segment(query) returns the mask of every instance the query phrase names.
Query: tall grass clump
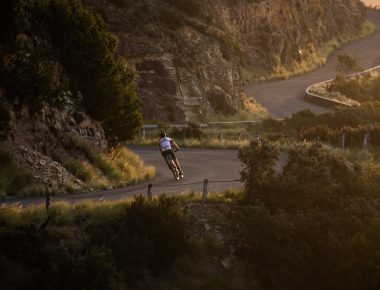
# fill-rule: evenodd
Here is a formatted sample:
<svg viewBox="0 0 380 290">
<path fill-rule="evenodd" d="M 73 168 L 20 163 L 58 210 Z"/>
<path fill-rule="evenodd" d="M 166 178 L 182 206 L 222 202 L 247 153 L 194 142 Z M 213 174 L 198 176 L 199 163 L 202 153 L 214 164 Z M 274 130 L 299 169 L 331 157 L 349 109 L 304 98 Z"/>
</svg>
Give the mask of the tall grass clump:
<svg viewBox="0 0 380 290">
<path fill-rule="evenodd" d="M 126 148 L 119 146 L 114 147 L 107 151 L 102 152 L 95 147 L 88 141 L 75 137 L 71 137 L 68 145 L 69 149 L 75 152 L 78 152 L 83 155 L 84 160 L 69 159 L 65 162 L 68 170 L 87 184 L 92 187 L 99 188 L 105 188 L 111 186 L 119 186 L 136 183 L 151 179 L 155 176 L 155 168 L 150 166 L 145 166 L 142 160 L 135 154 Z"/>
<path fill-rule="evenodd" d="M 19 197 L 43 194 L 46 190 L 43 185 L 35 180 L 30 172 L 25 169 L 19 167 L 15 162 L 12 155 L 7 152 L 0 151 L 0 196 L 15 196 Z"/>
</svg>

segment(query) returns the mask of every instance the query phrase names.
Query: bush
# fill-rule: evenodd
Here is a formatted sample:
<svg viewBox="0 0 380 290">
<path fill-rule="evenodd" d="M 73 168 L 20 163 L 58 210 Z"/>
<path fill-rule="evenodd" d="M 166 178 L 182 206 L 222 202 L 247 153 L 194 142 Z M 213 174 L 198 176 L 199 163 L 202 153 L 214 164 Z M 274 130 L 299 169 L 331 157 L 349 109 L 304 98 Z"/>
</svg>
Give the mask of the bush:
<svg viewBox="0 0 380 290">
<path fill-rule="evenodd" d="M 173 263 L 185 254 L 188 250 L 189 244 L 188 239 L 188 226 L 179 206 L 178 201 L 174 198 L 167 198 L 162 196 L 157 199 L 149 201 L 143 197 L 137 197 L 133 203 L 125 208 L 125 212 L 117 221 L 113 220 L 112 225 L 104 219 L 91 223 L 87 227 L 87 232 L 93 245 L 104 245 L 112 249 L 114 258 L 119 269 L 123 271 L 128 281 L 132 284 L 136 284 L 144 282 L 149 277 L 157 277 L 165 273 Z"/>
<path fill-rule="evenodd" d="M 2 285 L 3 289 L 113 289 L 120 289 L 116 281 L 118 274 L 114 265 L 110 251 L 101 247 L 92 247 L 81 253 L 82 249 L 68 248 L 51 233 L 39 230 L 36 226 L 32 225 L 22 226 L 8 227 L 0 229 L 0 264 Z M 62 236 L 67 241 L 69 236 Z"/>
<path fill-rule="evenodd" d="M 337 145 L 344 132 L 346 138 L 345 147 L 357 148 L 361 148 L 363 146 L 364 136 L 367 134 L 368 141 L 367 139 L 368 144 L 375 146 L 380 146 L 380 123 L 374 123 L 376 124 L 354 127 L 350 127 L 346 126 L 339 129 L 331 129 L 326 126 L 319 126 L 304 128 L 300 131 L 300 139 L 308 141 L 319 141 L 329 143 L 333 145 Z"/>
<path fill-rule="evenodd" d="M 116 179 L 117 177 L 114 169 L 109 162 L 102 157 L 100 152 L 89 142 L 85 140 L 81 139 L 77 137 L 72 137 L 69 139 L 68 148 L 70 150 L 76 150 L 82 153 L 86 159 L 87 159 L 103 173 L 108 177 L 112 179 Z M 79 174 L 79 164 L 68 164 L 73 170 L 74 175 L 76 171 Z M 77 170 L 73 167 L 77 167 Z"/>
<path fill-rule="evenodd" d="M 290 151 L 286 164 L 276 174 L 273 170 L 274 161 L 278 158 L 277 148 L 265 141 L 261 143 L 254 142 L 247 148 L 241 150 L 239 155 L 245 166 L 241 176 L 245 183 L 245 201 L 241 211 L 236 211 L 234 217 L 237 230 L 238 256 L 246 262 L 258 278 L 263 289 L 378 289 L 380 277 L 376 267 L 380 262 L 380 256 L 372 254 L 380 250 L 379 235 L 373 232 L 379 230 L 379 220 L 380 198 L 378 190 L 379 184 L 368 184 L 360 177 L 360 170 L 342 158 L 325 151 L 319 144 L 308 147 L 301 145 Z"/>
<path fill-rule="evenodd" d="M 117 42 L 115 36 L 110 33 L 106 25 L 102 19 L 83 7 L 80 1 L 72 0 L 24 1 L 20 0 L 14 1 L 5 0 L 1 2 L 1 22 L 5 25 L 0 30 L 0 38 L 3 45 L 0 60 L 0 86 L 4 89 L 6 97 L 11 104 L 17 102 L 21 105 L 27 105 L 33 113 L 38 112 L 44 103 L 60 106 L 66 101 L 61 98 L 62 92 L 70 89 L 86 109 L 89 115 L 96 120 L 102 121 L 108 138 L 112 141 L 129 139 L 135 135 L 142 122 L 142 118 L 139 112 L 140 102 L 135 91 L 135 73 L 125 62 L 122 58 L 116 58 L 115 53 Z"/>
<path fill-rule="evenodd" d="M 67 170 L 82 181 L 87 182 L 91 180 L 91 175 L 90 173 L 85 167 L 82 163 L 82 162 L 75 159 L 70 158 L 65 160 L 64 165 Z"/>
<path fill-rule="evenodd" d="M 135 91 L 135 74 L 122 59 L 115 59 L 116 39 L 110 32 L 102 19 L 94 15 L 75 0 L 52 0 L 40 9 L 39 14 L 49 35 L 62 63 L 70 76 L 71 86 L 74 91 L 80 91 L 84 99 L 83 104 L 91 117 L 104 122 L 107 135 L 110 139 L 120 139 L 124 140 L 133 137 L 141 123 L 141 116 L 138 110 L 140 103 Z"/>
<path fill-rule="evenodd" d="M 31 173 L 23 168 L 18 167 L 14 160 L 12 155 L 6 152 L 0 151 L 0 195 L 16 196 L 20 197 L 22 196 L 39 195 L 45 192 L 46 189 L 39 182 L 35 181 Z"/>
<path fill-rule="evenodd" d="M 181 138 L 183 139 L 188 138 L 192 138 L 199 139 L 203 136 L 203 132 L 199 125 L 195 124 L 196 123 L 189 122 L 187 127 L 179 128 L 174 128 L 170 130 L 170 136 L 172 136 L 174 138 Z"/>
<path fill-rule="evenodd" d="M 0 211 L 0 277 L 3 289 L 169 289 L 164 287 L 157 287 L 158 283 L 167 279 L 166 275 L 183 258 L 190 253 L 189 230 L 189 225 L 183 214 L 177 199 L 162 197 L 150 201 L 142 197 L 137 197 L 132 203 L 120 202 L 113 204 L 95 204 L 83 203 L 72 206 L 54 203 L 47 214 L 43 208 L 30 208 L 20 211 L 16 208 L 6 208 Z"/>
</svg>

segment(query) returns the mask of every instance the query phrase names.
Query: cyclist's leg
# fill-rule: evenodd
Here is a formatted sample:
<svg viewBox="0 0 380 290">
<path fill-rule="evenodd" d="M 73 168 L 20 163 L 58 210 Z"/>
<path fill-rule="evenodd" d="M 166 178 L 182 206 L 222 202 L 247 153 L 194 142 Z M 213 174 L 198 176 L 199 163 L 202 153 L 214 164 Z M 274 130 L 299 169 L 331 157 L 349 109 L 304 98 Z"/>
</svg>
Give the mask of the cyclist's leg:
<svg viewBox="0 0 380 290">
<path fill-rule="evenodd" d="M 172 152 L 172 156 L 175 163 L 181 175 L 182 173 L 183 175 L 183 172 L 180 165 L 178 160 L 175 154 L 173 153 L 175 152 Z"/>
<path fill-rule="evenodd" d="M 169 156 L 169 151 L 166 151 L 162 152 L 162 154 L 164 158 L 165 162 L 167 165 L 169 169 L 170 171 L 171 169 L 170 164 L 168 163 L 166 158 L 167 156 L 168 154 Z"/>
</svg>

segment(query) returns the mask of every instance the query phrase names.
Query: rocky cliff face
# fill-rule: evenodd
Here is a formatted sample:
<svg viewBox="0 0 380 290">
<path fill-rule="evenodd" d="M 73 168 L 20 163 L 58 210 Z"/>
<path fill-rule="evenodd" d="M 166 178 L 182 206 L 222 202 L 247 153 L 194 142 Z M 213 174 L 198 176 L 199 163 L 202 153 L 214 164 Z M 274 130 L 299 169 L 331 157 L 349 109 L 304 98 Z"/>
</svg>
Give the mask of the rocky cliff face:
<svg viewBox="0 0 380 290">
<path fill-rule="evenodd" d="M 83 182 L 77 178 L 64 167 L 65 162 L 70 156 L 69 143 L 70 138 L 75 137 L 87 140 L 99 148 L 107 148 L 107 143 L 104 135 L 104 131 L 99 123 L 92 120 L 87 115 L 79 106 L 68 100 L 67 104 L 62 108 L 58 109 L 49 105 L 44 105 L 39 114 L 35 114 L 31 115 L 27 107 L 23 107 L 20 111 L 12 106 L 10 112 L 11 119 L 10 124 L 10 133 L 7 140 L 0 142 L 0 150 L 11 153 L 18 165 L 23 168 L 27 168 L 36 180 L 37 180 L 50 192 L 58 193 L 70 190 L 79 191 L 87 188 Z"/>
<path fill-rule="evenodd" d="M 233 114 L 244 108 L 244 97 L 242 93 L 242 70 L 249 71 L 259 77 L 260 72 L 276 71 L 299 64 L 316 57 L 317 49 L 331 38 L 346 34 L 354 36 L 359 34 L 365 13 L 362 3 L 358 0 L 339 1 L 333 0 L 316 1 L 304 0 L 269 0 L 265 1 L 229 0 L 183 0 L 179 1 L 165 0 L 136 1 L 120 0 L 86 0 L 85 4 L 103 15 L 110 27 L 119 37 L 119 52 L 126 57 L 134 65 L 139 76 L 138 87 L 143 103 L 143 113 L 147 120 L 175 121 L 194 120 L 200 121 L 212 113 Z"/>
</svg>

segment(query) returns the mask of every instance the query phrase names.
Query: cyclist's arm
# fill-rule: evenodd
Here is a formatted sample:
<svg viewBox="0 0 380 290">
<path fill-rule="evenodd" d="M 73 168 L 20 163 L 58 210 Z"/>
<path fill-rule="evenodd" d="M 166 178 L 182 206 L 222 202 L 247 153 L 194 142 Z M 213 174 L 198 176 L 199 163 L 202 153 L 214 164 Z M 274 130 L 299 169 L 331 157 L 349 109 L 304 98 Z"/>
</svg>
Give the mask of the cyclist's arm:
<svg viewBox="0 0 380 290">
<path fill-rule="evenodd" d="M 172 139 L 171 144 L 176 150 L 180 150 L 179 146 L 178 146 Z"/>
</svg>

